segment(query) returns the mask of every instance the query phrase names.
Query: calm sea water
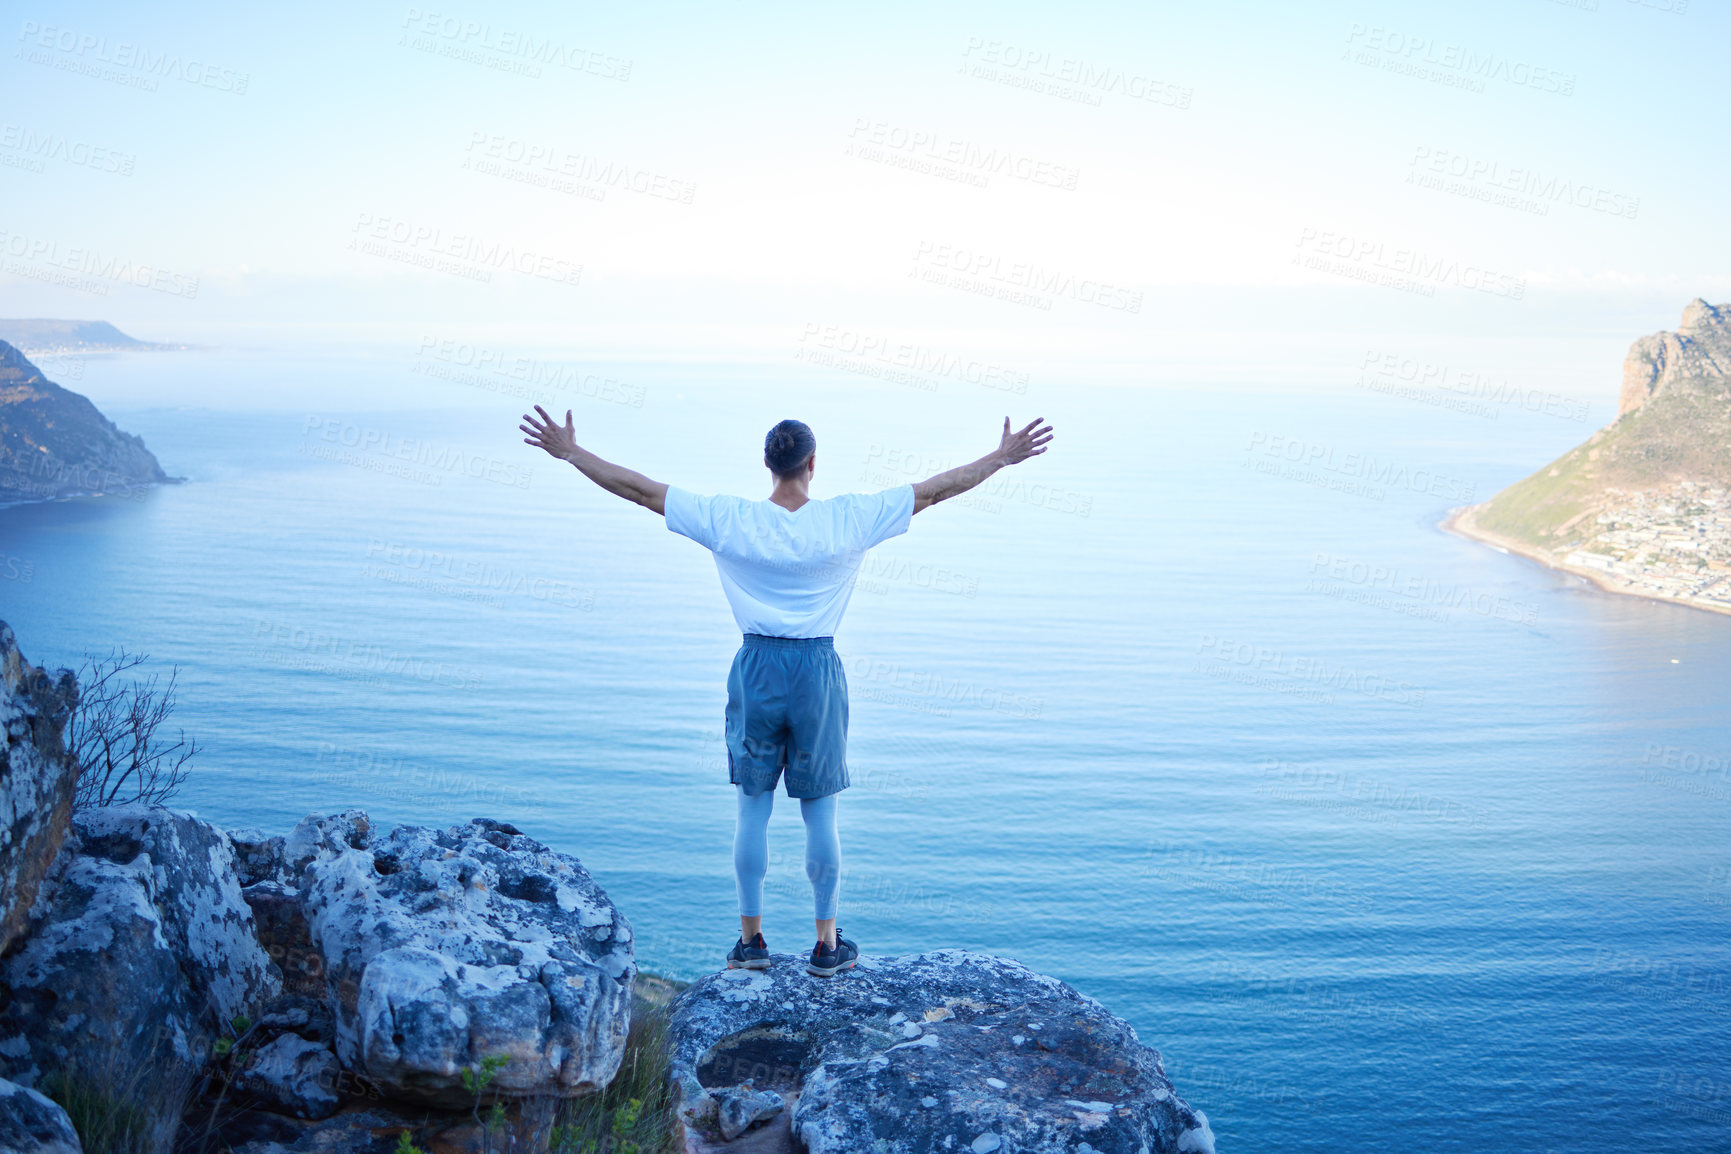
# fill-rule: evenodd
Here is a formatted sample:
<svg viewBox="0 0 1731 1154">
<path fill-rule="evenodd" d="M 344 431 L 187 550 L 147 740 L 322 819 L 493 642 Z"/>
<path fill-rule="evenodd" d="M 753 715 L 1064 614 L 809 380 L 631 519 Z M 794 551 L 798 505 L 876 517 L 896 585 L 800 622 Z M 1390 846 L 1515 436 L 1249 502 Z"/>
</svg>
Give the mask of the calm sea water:
<svg viewBox="0 0 1731 1154">
<path fill-rule="evenodd" d="M 831 373 L 641 364 L 597 368 L 560 394 L 595 449 L 659 478 L 704 491 L 765 492 L 755 447 L 775 419 L 799 415 L 819 433 L 817 495 L 898 484 L 985 452 L 1004 413 L 1056 422 L 1057 448 L 966 503 L 931 510 L 871 557 L 838 642 L 853 687 L 852 789 L 843 796 L 843 927 L 871 953 L 960 946 L 1011 955 L 1099 997 L 1163 1052 L 1180 1091 L 1209 1115 L 1223 1151 L 1698 1151 L 1731 1149 L 1731 618 L 1617 597 L 1437 530 L 1447 507 L 1489 494 L 1582 438 L 1591 426 L 1504 406 L 1495 420 L 1363 391 L 1033 388 L 1022 398 L 948 380 L 935 394 Z M 635 923 L 643 966 L 686 978 L 714 968 L 735 927 L 730 857 L 732 801 L 720 739 L 725 673 L 737 641 L 707 553 L 520 443 L 509 378 L 444 379 L 388 349 L 376 354 L 189 353 L 89 359 L 80 386 L 188 482 L 144 495 L 0 509 L 0 608 L 33 661 L 63 665 L 118 644 L 180 669 L 179 720 L 204 749 L 179 803 L 221 823 L 283 831 L 310 810 L 362 806 L 381 819 L 440 824 L 491 814 L 582 858 Z M 783 800 L 774 821 L 767 937 L 778 950 L 804 950 L 812 936 L 797 807 Z"/>
</svg>

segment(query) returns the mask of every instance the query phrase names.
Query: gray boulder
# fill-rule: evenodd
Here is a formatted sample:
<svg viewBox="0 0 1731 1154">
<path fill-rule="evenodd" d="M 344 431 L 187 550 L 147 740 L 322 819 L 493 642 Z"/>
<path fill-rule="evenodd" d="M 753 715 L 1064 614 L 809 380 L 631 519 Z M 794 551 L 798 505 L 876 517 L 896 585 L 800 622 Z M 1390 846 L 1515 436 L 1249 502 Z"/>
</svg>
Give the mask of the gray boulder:
<svg viewBox="0 0 1731 1154">
<path fill-rule="evenodd" d="M 70 824 L 77 770 L 63 743 L 63 731 L 77 703 L 77 688 L 71 672 L 62 670 L 56 678 L 26 662 L 19 650 L 11 627 L 0 621 L 0 730 L 4 730 L 0 755 L 0 955 L 24 932 L 32 903 L 63 842 Z"/>
<path fill-rule="evenodd" d="M 279 836 L 268 836 L 254 828 L 228 830 L 228 835 L 234 851 L 237 876 L 243 889 L 262 881 L 285 882 L 289 880 L 284 858 L 285 837 Z"/>
<path fill-rule="evenodd" d="M 219 829 L 190 815 L 136 803 L 79 813 L 39 897 L 29 934 L 0 967 L 11 996 L 0 1007 L 0 1071 L 31 1085 L 44 1072 L 72 1069 L 94 1078 L 139 1077 L 179 1064 L 188 1067 L 202 1063 L 225 1024 L 240 1016 L 251 1016 L 280 991 L 280 976 L 254 936 L 252 917 L 235 877 L 229 841 Z"/>
<path fill-rule="evenodd" d="M 800 958 L 778 954 L 767 971 L 724 970 L 695 983 L 674 1002 L 670 1025 L 671 1070 L 689 1150 L 726 1149 L 721 1110 L 743 1089 L 775 1089 L 789 1102 L 792 1134 L 812 1154 L 924 1154 L 1055 1153 L 1093 1150 L 1115 1154 L 1211 1154 L 1215 1144 L 1205 1116 L 1178 1098 L 1156 1051 L 1142 1045 L 1131 1026 L 1067 984 L 1009 960 L 960 950 L 941 950 L 911 957 L 862 957 L 855 968 L 826 981 L 809 977 Z"/>
<path fill-rule="evenodd" d="M 286 993 L 269 1005 L 256 1023 L 256 1029 L 261 1034 L 273 1036 L 280 1033 L 292 1032 L 308 1040 L 333 1046 L 335 1037 L 334 1017 L 326 1000 Z"/>
<path fill-rule="evenodd" d="M 37 1091 L 0 1079 L 0 1150 L 10 1154 L 82 1154 L 81 1143 L 67 1115 L 61 1107 Z"/>
<path fill-rule="evenodd" d="M 722 1092 L 718 1097 L 718 1121 L 723 1140 L 732 1141 L 756 1124 L 779 1116 L 785 1108 L 785 1099 L 776 1091 L 751 1089 L 749 1081 L 739 1092 Z"/>
<path fill-rule="evenodd" d="M 235 1080 L 235 1086 L 267 1107 L 312 1120 L 327 1118 L 336 1112 L 341 1104 L 337 1089 L 343 1084 L 342 1070 L 330 1047 L 307 1040 L 295 1033 L 284 1033 L 251 1054 Z"/>
<path fill-rule="evenodd" d="M 349 812 L 305 818 L 286 839 L 284 859 L 297 874 L 310 936 L 321 957 L 337 1021 L 337 1054 L 346 1068 L 376 1083 L 390 1096 L 450 1109 L 473 1104 L 461 1076 L 494 1055 L 506 1059 L 488 1089 L 502 1096 L 578 1096 L 610 1082 L 623 1057 L 635 968 L 631 927 L 576 859 L 554 851 L 505 824 L 484 819 L 442 830 L 410 826 L 376 829 L 363 812 Z"/>
</svg>

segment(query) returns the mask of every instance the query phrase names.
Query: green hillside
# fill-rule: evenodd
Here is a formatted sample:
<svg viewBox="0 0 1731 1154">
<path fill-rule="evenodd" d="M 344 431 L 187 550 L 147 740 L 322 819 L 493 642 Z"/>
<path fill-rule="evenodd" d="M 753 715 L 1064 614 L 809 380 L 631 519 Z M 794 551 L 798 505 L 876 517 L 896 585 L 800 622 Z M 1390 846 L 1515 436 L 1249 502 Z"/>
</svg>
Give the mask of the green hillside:
<svg viewBox="0 0 1731 1154">
<path fill-rule="evenodd" d="M 51 499 L 81 493 L 114 492 L 167 481 L 158 462 L 139 437 L 122 432 L 85 397 L 47 380 L 39 368 L 13 346 L 0 340 L 0 504 Z"/>
<path fill-rule="evenodd" d="M 1501 491 L 1475 512 L 1479 527 L 1551 551 L 1572 543 L 1574 523 L 1608 504 L 1606 490 L 1651 491 L 1680 480 L 1731 488 L 1731 385 L 1724 377 L 1694 377 L 1670 382 L 1641 407 L 1627 412 L 1576 448 L 1521 481 Z"/>
</svg>

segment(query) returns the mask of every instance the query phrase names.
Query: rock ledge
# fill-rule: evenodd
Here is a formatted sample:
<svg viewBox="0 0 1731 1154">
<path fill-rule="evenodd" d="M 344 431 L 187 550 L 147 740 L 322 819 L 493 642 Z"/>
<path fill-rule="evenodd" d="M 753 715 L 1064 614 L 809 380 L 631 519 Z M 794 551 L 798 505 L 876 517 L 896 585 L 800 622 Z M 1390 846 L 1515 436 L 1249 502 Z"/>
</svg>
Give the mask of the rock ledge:
<svg viewBox="0 0 1731 1154">
<path fill-rule="evenodd" d="M 741 1148 L 722 1139 L 719 1122 L 734 1100 L 767 1090 L 781 1095 L 789 1108 L 745 1137 L 759 1150 L 806 1148 L 812 1154 L 852 1154 L 865 1149 L 886 1154 L 1003 1154 L 1212 1152 L 1215 1144 L 1205 1116 L 1176 1096 L 1157 1052 L 1141 1044 L 1131 1026 L 1067 984 L 1008 959 L 960 950 L 940 950 L 909 957 L 863 957 L 855 968 L 826 981 L 806 974 L 802 958 L 778 954 L 768 971 L 724 971 L 697 981 L 673 1005 L 669 1047 L 688 1151 Z"/>
</svg>

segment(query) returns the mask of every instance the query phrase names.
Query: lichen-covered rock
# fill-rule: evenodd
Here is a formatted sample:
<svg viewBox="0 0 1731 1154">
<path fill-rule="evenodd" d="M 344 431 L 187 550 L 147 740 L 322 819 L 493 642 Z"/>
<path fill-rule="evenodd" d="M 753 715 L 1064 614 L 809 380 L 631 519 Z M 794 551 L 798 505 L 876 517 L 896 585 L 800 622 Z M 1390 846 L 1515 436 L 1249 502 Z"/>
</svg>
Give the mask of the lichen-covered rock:
<svg viewBox="0 0 1731 1154">
<path fill-rule="evenodd" d="M 1214 1141 L 1205 1116 L 1177 1097 L 1156 1052 L 1140 1043 L 1132 1027 L 1071 986 L 1006 959 L 956 949 L 896 958 L 862 956 L 857 967 L 826 981 L 807 976 L 802 959 L 778 954 L 767 971 L 725 970 L 694 983 L 674 1004 L 670 1026 L 671 1069 L 692 1148 L 718 1148 L 720 1109 L 743 1082 L 778 1090 L 791 1101 L 791 1129 L 811 1154 L 925 1154 L 1098 1152 L 1116 1154 L 1212 1154 Z"/>
<path fill-rule="evenodd" d="M 234 851 L 237 877 L 243 889 L 264 881 L 285 882 L 289 880 L 284 857 L 286 839 L 282 836 L 268 836 L 255 828 L 228 830 L 228 836 Z"/>
<path fill-rule="evenodd" d="M 610 1082 L 623 1056 L 635 966 L 630 925 L 576 859 L 550 849 L 508 825 L 484 819 L 443 830 L 410 826 L 376 829 L 363 813 L 350 811 L 304 819 L 286 839 L 284 858 L 299 873 L 302 901 L 313 941 L 320 951 L 337 1018 L 337 1052 L 345 1067 L 381 1085 L 388 1095 L 452 1109 L 474 1102 L 461 1077 L 491 1056 L 505 1058 L 488 1089 L 503 1096 L 577 1096 Z"/>
<path fill-rule="evenodd" d="M 280 991 L 280 975 L 254 937 L 252 916 L 234 875 L 231 846 L 223 832 L 194 816 L 137 803 L 79 813 L 38 899 L 30 933 L 0 967 L 10 997 L 0 1007 L 0 1071 L 31 1085 L 42 1072 L 74 1068 L 86 1072 L 148 1069 L 159 1063 L 202 1063 L 224 1023 L 252 1014 Z"/>
<path fill-rule="evenodd" d="M 732 1141 L 757 1123 L 775 1118 L 785 1109 L 785 1099 L 776 1091 L 750 1089 L 749 1084 L 739 1092 L 722 1091 L 718 1098 L 718 1120 L 720 1132 L 725 1140 Z"/>
<path fill-rule="evenodd" d="M 251 1054 L 235 1080 L 236 1087 L 268 1107 L 313 1120 L 328 1118 L 341 1106 L 338 1090 L 343 1081 L 341 1068 L 331 1048 L 303 1038 L 294 1033 L 286 1033 L 265 1044 Z"/>
<path fill-rule="evenodd" d="M 310 1041 L 334 1046 L 335 1034 L 334 1018 L 329 1005 L 324 999 L 292 994 L 286 992 L 266 1007 L 257 1021 L 256 1028 L 260 1034 L 272 1036 L 283 1033 L 294 1033 Z"/>
<path fill-rule="evenodd" d="M 63 731 L 77 703 L 77 688 L 71 672 L 62 670 L 57 677 L 30 665 L 21 654 L 11 627 L 0 621 L 0 760 L 0 954 L 4 953 L 25 929 L 32 903 L 63 842 L 71 820 L 77 769 L 63 742 Z"/>
<path fill-rule="evenodd" d="M 82 1154 L 82 1146 L 69 1118 L 61 1107 L 37 1091 L 0 1079 L 0 1150 L 10 1154 Z"/>
</svg>

